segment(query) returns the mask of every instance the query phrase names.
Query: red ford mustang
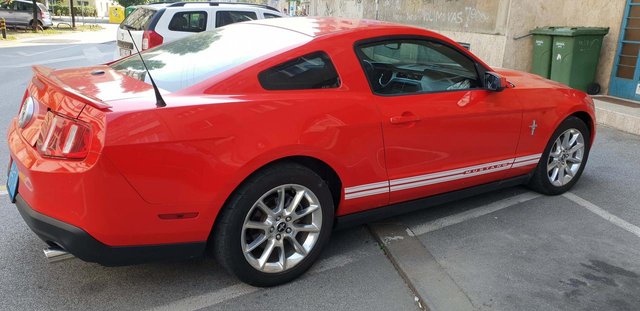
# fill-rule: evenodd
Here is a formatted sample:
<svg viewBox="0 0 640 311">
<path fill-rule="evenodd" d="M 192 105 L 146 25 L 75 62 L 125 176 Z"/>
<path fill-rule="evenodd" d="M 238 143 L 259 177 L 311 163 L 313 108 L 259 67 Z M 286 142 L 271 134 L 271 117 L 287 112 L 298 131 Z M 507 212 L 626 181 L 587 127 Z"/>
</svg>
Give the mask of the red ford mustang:
<svg viewBox="0 0 640 311">
<path fill-rule="evenodd" d="M 241 280 L 261 287 L 284 283 L 302 274 L 318 258 L 334 227 L 366 222 L 506 186 L 525 184 L 544 194 L 560 194 L 573 186 L 583 171 L 595 133 L 593 101 L 584 93 L 526 73 L 492 68 L 448 38 L 423 29 L 380 22 L 323 18 L 290 18 L 238 23 L 142 52 L 147 72 L 138 54 L 103 66 L 57 70 L 35 67 L 18 116 L 11 122 L 8 138 L 11 155 L 8 183 L 9 195 L 32 230 L 49 245 L 48 255 L 71 254 L 80 259 L 105 265 L 122 265 L 161 259 L 184 259 L 210 254 Z M 155 94 L 150 78 L 154 79 L 160 94 Z"/>
</svg>

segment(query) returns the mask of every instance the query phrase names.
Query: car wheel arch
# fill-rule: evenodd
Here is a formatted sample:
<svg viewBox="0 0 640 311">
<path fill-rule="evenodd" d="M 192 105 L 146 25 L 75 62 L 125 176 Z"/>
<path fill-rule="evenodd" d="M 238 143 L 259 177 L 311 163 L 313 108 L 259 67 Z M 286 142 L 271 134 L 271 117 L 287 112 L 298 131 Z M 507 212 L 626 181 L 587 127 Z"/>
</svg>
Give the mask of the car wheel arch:
<svg viewBox="0 0 640 311">
<path fill-rule="evenodd" d="M 594 135 L 593 134 L 595 131 L 595 124 L 593 119 L 590 114 L 585 111 L 577 111 L 566 117 L 568 118 L 571 117 L 575 117 L 579 119 L 584 122 L 589 130 L 589 132 L 591 140 L 590 144 L 593 144 Z"/>
<path fill-rule="evenodd" d="M 216 215 L 210 230 L 209 241 L 211 241 L 213 232 L 222 210 L 227 206 L 230 199 L 235 192 L 249 179 L 256 174 L 268 168 L 284 163 L 295 163 L 307 167 L 319 175 L 328 185 L 333 199 L 335 211 L 338 210 L 342 195 L 342 180 L 336 170 L 326 162 L 316 157 L 305 155 L 293 155 L 282 157 L 263 164 L 255 169 L 249 174 L 243 177 L 241 182 L 236 185 L 227 197 Z"/>
</svg>

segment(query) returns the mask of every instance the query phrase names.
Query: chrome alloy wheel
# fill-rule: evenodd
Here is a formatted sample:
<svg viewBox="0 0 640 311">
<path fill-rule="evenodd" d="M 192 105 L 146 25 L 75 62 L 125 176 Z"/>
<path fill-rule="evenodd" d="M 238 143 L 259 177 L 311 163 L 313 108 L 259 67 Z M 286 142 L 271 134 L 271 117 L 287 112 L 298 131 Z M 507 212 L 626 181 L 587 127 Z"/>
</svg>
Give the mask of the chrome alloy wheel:
<svg viewBox="0 0 640 311">
<path fill-rule="evenodd" d="M 572 128 L 565 131 L 555 141 L 549 154 L 547 165 L 547 175 L 551 184 L 557 187 L 561 187 L 569 183 L 578 172 L 582 164 L 585 150 L 585 145 L 584 138 L 580 131 Z"/>
<path fill-rule="evenodd" d="M 259 271 L 267 273 L 276 273 L 286 271 L 299 263 L 311 252 L 319 237 L 322 224 L 322 210 L 318 199 L 314 193 L 304 186 L 293 184 L 287 184 L 271 189 L 255 202 L 246 217 L 242 229 L 241 244 L 244 255 L 249 264 Z"/>
</svg>

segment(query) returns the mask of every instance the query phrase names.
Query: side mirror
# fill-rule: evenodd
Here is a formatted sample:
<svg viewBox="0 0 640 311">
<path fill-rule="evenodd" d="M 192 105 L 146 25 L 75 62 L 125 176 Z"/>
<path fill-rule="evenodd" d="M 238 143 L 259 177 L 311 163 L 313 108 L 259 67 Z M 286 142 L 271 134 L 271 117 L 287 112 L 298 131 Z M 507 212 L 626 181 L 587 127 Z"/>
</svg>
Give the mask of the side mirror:
<svg viewBox="0 0 640 311">
<path fill-rule="evenodd" d="M 510 87 L 510 85 L 506 78 L 501 76 L 498 74 L 494 72 L 486 72 L 485 75 L 485 86 L 487 90 L 492 91 L 499 92 L 505 89 Z"/>
</svg>

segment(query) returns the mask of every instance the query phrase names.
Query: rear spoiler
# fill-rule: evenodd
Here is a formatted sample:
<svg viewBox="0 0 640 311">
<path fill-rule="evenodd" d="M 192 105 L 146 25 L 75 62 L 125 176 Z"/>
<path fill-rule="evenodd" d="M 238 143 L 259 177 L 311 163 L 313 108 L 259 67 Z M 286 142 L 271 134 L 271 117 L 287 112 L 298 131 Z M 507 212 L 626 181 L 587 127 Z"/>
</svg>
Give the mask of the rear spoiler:
<svg viewBox="0 0 640 311">
<path fill-rule="evenodd" d="M 67 95 L 77 100 L 81 101 L 94 107 L 100 109 L 107 109 L 112 108 L 112 106 L 97 98 L 89 96 L 83 94 L 79 91 L 65 84 L 60 80 L 51 74 L 54 70 L 54 69 L 39 65 L 36 65 L 32 67 L 35 75 L 33 79 L 34 79 L 34 84 L 40 88 L 43 82 L 50 86 L 54 87 L 61 90 Z"/>
</svg>

